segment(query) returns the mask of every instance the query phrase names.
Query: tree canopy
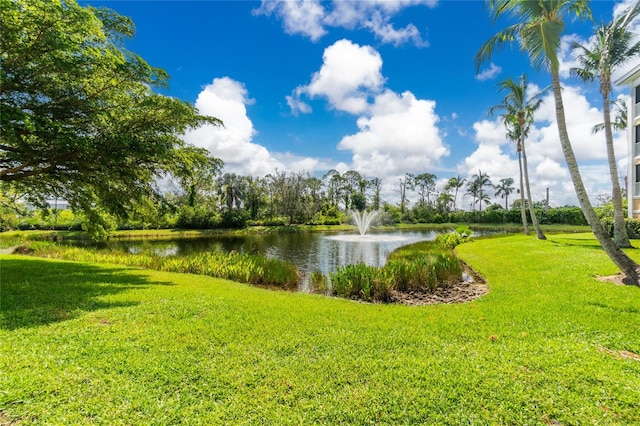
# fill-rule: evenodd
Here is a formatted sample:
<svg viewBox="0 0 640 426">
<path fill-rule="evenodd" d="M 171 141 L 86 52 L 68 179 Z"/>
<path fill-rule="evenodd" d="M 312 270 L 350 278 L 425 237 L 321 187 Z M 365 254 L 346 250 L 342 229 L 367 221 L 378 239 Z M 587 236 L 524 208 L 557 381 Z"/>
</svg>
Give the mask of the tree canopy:
<svg viewBox="0 0 640 426">
<path fill-rule="evenodd" d="M 49 197 L 65 198 L 73 207 L 93 216 L 101 209 L 124 217 L 138 199 L 158 194 L 157 178 L 167 173 L 178 175 L 188 169 L 185 164 L 205 164 L 207 157 L 206 150 L 186 146 L 181 136 L 186 130 L 208 123 L 220 125 L 220 120 L 199 114 L 192 105 L 174 98 L 155 93 L 154 89 L 167 87 L 168 73 L 146 63 L 141 57 L 125 49 L 122 41 L 134 35 L 134 22 L 109 9 L 82 7 L 72 0 L 0 0 L 1 17 L 0 60 L 0 182 L 5 190 L 10 189 L 24 194 L 30 202 L 41 206 Z"/>
</svg>

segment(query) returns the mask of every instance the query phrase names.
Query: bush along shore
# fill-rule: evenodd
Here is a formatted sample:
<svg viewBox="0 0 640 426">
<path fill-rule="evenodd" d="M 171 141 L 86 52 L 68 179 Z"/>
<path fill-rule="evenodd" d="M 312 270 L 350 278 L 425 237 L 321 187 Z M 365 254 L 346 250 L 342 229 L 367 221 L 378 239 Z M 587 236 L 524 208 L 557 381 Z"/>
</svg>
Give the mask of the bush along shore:
<svg viewBox="0 0 640 426">
<path fill-rule="evenodd" d="M 335 296 L 372 302 L 416 304 L 466 301 L 484 293 L 482 288 L 468 278 L 472 275 L 455 254 L 452 248 L 467 239 L 471 232 L 467 227 L 459 227 L 456 232 L 439 235 L 436 241 L 419 243 L 400 248 L 391 255 L 386 265 L 380 268 L 360 263 L 341 267 L 327 277 L 319 272 L 312 273 L 310 277 L 312 291 Z M 233 252 L 212 252 L 186 256 L 164 256 L 101 251 L 93 249 L 63 246 L 50 242 L 39 241 L 17 248 L 19 253 L 41 257 L 84 262 L 117 264 L 163 271 L 206 275 L 265 287 L 296 291 L 302 276 L 293 263 L 258 255 Z"/>
<path fill-rule="evenodd" d="M 391 254 L 385 266 L 375 267 L 363 264 L 345 265 L 330 274 L 330 293 L 337 296 L 373 302 L 392 302 L 408 304 L 452 303 L 471 300 L 486 293 L 487 289 L 481 277 L 476 274 L 456 256 L 453 249 L 460 243 L 467 241 L 472 232 L 465 226 L 461 226 L 454 232 L 440 235 L 433 241 L 421 242 L 402 247 Z M 323 289 L 327 284 L 321 279 L 316 287 Z M 311 281 L 315 289 L 316 285 L 313 278 L 318 276 L 314 274 Z"/>
</svg>

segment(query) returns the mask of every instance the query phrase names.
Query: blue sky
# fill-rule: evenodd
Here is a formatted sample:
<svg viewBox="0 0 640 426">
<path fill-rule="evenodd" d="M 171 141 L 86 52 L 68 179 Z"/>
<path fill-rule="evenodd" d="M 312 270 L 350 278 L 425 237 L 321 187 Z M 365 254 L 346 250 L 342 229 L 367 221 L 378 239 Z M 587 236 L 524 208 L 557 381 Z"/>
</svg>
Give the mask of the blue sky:
<svg viewBox="0 0 640 426">
<path fill-rule="evenodd" d="M 320 178 L 329 169 L 360 171 L 366 178 L 382 177 L 387 201 L 394 202 L 398 177 L 407 173 L 433 172 L 442 183 L 452 176 L 468 177 L 479 170 L 488 173 L 494 183 L 505 177 L 518 178 L 516 155 L 498 120 L 487 117 L 487 110 L 502 100 L 496 89 L 497 82 L 527 73 L 534 91 L 551 83 L 548 75 L 530 68 L 528 58 L 514 47 L 500 52 L 476 74 L 473 56 L 490 36 L 507 25 L 506 21 L 494 25 L 482 1 L 395 0 L 318 2 L 310 1 L 91 1 L 81 3 L 108 7 L 134 19 L 137 35 L 126 43 L 127 48 L 170 74 L 170 87 L 165 93 L 195 104 L 204 113 L 223 119 L 225 129 L 205 127 L 184 136 L 188 142 L 210 149 L 211 153 L 225 161 L 226 171 L 261 177 L 276 170 L 305 171 Z M 588 187 L 594 198 L 609 191 L 603 136 L 590 135 L 592 125 L 601 122 L 601 103 L 596 85 L 586 86 L 563 74 L 568 124 Z M 534 199 L 541 200 L 549 186 L 552 206 L 577 203 L 558 143 L 552 102 L 548 100 L 540 111 L 528 145 Z M 592 7 L 595 18 L 609 21 L 620 4 L 612 1 L 594 1 Z M 567 47 L 573 39 L 587 44 L 591 25 L 571 23 L 566 33 Z M 626 174 L 625 135 L 617 134 L 616 142 L 621 178 Z M 564 72 L 575 64 L 569 48 L 561 56 Z"/>
</svg>

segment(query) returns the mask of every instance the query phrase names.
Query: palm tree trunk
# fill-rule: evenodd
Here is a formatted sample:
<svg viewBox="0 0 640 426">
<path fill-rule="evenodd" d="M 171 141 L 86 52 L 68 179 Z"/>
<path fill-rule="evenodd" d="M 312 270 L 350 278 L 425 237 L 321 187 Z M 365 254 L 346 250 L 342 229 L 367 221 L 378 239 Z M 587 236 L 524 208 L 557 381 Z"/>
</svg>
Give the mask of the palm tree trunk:
<svg viewBox="0 0 640 426">
<path fill-rule="evenodd" d="M 454 198 L 454 211 L 457 211 L 457 199 L 458 187 L 456 187 Z"/>
<path fill-rule="evenodd" d="M 608 256 L 626 276 L 626 283 L 640 286 L 640 282 L 638 272 L 639 265 L 626 255 L 614 242 L 608 235 L 598 218 L 590 202 L 580 174 L 576 158 L 568 135 L 562 98 L 558 67 L 552 65 L 551 70 L 557 122 L 561 145 L 579 203 L 587 221 L 598 241 Z"/>
<path fill-rule="evenodd" d="M 520 147 L 518 146 L 518 156 L 520 176 L 520 194 L 521 206 L 520 204 L 521 215 L 525 236 L 530 234 L 528 226 L 528 222 L 526 214 L 525 205 L 525 200 L 524 196 L 525 192 L 524 187 L 523 172 L 522 157 L 522 153 Z M 518 140 L 518 145 L 521 143 Z"/>
<path fill-rule="evenodd" d="M 530 185 L 528 173 L 528 167 L 526 153 L 525 149 L 524 136 L 521 136 L 522 161 L 523 163 L 525 186 L 526 184 L 527 197 L 529 206 L 529 210 L 532 222 L 537 235 L 537 238 L 541 240 L 546 240 L 546 237 L 542 231 L 538 222 L 533 203 L 531 195 Z"/>
<path fill-rule="evenodd" d="M 614 232 L 613 239 L 616 245 L 621 248 L 628 248 L 632 247 L 628 235 L 624 218 L 624 214 L 622 201 L 621 190 L 619 181 L 612 136 L 610 111 L 609 92 L 605 87 L 601 90 L 603 98 L 604 128 L 605 132 L 607 153 L 612 185 L 612 200 L 614 208 Z"/>
</svg>

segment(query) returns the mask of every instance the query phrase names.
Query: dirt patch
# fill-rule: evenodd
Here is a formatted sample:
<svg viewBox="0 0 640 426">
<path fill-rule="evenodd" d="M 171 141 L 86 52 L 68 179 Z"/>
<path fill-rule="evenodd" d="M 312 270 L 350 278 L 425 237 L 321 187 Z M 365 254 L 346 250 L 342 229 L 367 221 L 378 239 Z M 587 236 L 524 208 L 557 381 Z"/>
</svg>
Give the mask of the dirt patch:
<svg viewBox="0 0 640 426">
<path fill-rule="evenodd" d="M 613 283 L 617 285 L 625 285 L 624 280 L 626 277 L 624 274 L 620 273 L 617 274 L 608 276 L 597 276 L 596 278 L 600 281 L 605 282 L 609 282 Z"/>
<path fill-rule="evenodd" d="M 448 304 L 469 302 L 478 298 L 488 293 L 489 289 L 484 279 L 465 264 L 465 274 L 459 281 L 452 285 L 445 288 L 439 288 L 434 292 L 393 292 L 391 296 L 391 302 L 415 306 L 438 304 Z"/>
<path fill-rule="evenodd" d="M 604 347 L 600 347 L 598 350 L 603 353 L 619 358 L 632 359 L 630 360 L 640 361 L 640 354 L 635 353 L 630 351 L 622 350 L 614 350 Z"/>
</svg>

